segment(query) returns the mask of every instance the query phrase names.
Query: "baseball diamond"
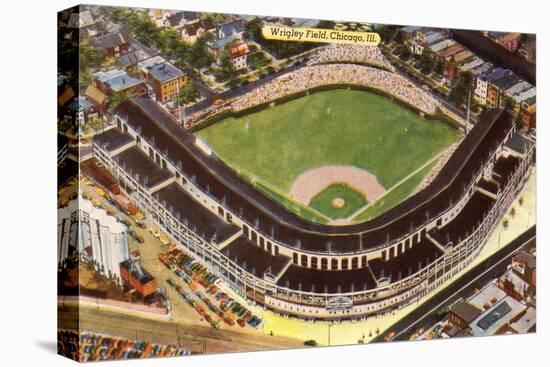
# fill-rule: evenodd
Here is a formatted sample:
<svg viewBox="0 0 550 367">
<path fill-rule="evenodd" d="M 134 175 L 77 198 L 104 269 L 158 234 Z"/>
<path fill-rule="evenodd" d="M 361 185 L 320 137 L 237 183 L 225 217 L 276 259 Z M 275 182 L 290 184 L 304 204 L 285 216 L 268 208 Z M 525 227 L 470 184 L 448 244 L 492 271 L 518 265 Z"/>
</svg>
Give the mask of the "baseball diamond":
<svg viewBox="0 0 550 367">
<path fill-rule="evenodd" d="M 441 121 L 424 119 L 411 109 L 397 103 L 384 96 L 363 90 L 340 88 L 320 91 L 237 117 L 229 117 L 200 130 L 195 133 L 224 161 L 250 182 L 260 184 L 260 190 L 285 207 L 308 220 L 323 223 L 327 223 L 307 209 L 312 198 L 332 183 L 345 183 L 365 196 L 369 205 L 374 204 L 386 191 L 420 168 L 462 137 L 460 131 Z M 393 199 L 385 202 L 375 213 L 381 214 L 412 194 L 417 186 L 405 185 L 392 195 Z M 360 222 L 365 216 L 358 216 L 355 222 Z M 423 178 L 430 172 L 422 170 Z"/>
<path fill-rule="evenodd" d="M 119 178 L 122 189 L 129 193 L 141 209 L 150 214 L 154 224 L 170 235 L 176 244 L 192 254 L 242 295 L 279 313 L 305 318 L 334 319 L 357 318 L 384 313 L 408 304 L 428 293 L 468 265 L 480 252 L 484 243 L 529 175 L 535 145 L 521 153 L 505 144 L 515 132 L 514 119 L 509 113 L 495 110 L 486 113 L 461 142 L 430 185 L 374 218 L 359 224 L 329 225 L 310 222 L 286 209 L 257 189 L 201 144 L 195 136 L 179 126 L 174 118 L 148 98 L 132 98 L 118 106 L 116 118 L 117 126 L 96 137 L 93 142 L 94 156 Z"/>
</svg>

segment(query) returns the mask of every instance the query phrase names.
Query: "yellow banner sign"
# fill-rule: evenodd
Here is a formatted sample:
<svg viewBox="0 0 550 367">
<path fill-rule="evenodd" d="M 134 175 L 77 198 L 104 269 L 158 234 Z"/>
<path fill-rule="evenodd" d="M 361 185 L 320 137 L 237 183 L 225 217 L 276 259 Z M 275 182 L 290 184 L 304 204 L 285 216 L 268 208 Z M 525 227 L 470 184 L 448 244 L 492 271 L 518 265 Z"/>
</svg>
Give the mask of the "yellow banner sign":
<svg viewBox="0 0 550 367">
<path fill-rule="evenodd" d="M 380 41 L 379 33 L 369 32 L 342 31 L 331 29 L 305 28 L 294 27 L 264 26 L 262 29 L 262 34 L 264 38 L 272 40 L 278 40 L 304 42 L 334 43 L 345 44 L 354 44 L 359 45 L 374 46 L 378 45 Z"/>
</svg>

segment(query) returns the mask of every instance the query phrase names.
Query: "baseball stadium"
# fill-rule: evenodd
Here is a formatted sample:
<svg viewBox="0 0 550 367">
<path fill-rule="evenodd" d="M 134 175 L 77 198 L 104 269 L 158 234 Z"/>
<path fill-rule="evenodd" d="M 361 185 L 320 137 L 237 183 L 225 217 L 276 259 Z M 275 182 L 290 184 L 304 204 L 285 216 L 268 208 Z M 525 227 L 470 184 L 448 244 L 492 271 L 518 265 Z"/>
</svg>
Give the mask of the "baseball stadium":
<svg viewBox="0 0 550 367">
<path fill-rule="evenodd" d="M 94 138 L 92 155 L 118 178 L 120 187 L 177 245 L 200 261 L 238 293 L 278 313 L 308 319 L 358 319 L 390 312 L 422 298 L 472 262 L 528 177 L 535 146 L 518 143 L 513 116 L 497 109 L 483 114 L 466 135 L 445 121 L 439 100 L 398 73 L 371 47 L 362 63 L 339 63 L 341 56 L 330 47 L 304 65 L 276 77 L 250 91 L 186 117 L 184 125 L 149 98 L 136 97 L 123 102 L 116 111 L 116 125 Z"/>
</svg>

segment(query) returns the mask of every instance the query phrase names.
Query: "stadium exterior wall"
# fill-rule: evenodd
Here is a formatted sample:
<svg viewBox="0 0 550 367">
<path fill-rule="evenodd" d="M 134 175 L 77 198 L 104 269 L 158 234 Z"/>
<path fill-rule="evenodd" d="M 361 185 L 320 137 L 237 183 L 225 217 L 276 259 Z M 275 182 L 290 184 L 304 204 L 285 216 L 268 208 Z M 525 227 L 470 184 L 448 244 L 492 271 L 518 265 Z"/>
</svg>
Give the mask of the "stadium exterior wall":
<svg viewBox="0 0 550 367">
<path fill-rule="evenodd" d="M 523 184 L 529 172 L 531 151 L 528 158 L 523 161 L 481 225 L 468 237 L 459 244 L 445 248 L 444 255 L 419 271 L 403 279 L 392 282 L 379 280 L 375 289 L 337 294 L 331 293 L 298 291 L 280 286 L 269 280 L 258 278 L 225 256 L 216 245 L 200 237 L 178 220 L 159 202 L 152 196 L 152 191 L 142 186 L 130 175 L 125 172 L 100 145 L 94 144 L 94 155 L 120 179 L 128 182 L 133 189 L 131 195 L 137 204 L 151 217 L 155 224 L 167 232 L 178 245 L 205 264 L 212 271 L 230 284 L 235 291 L 248 298 L 278 312 L 306 318 L 322 318 L 326 319 L 359 318 L 371 315 L 384 313 L 408 304 L 425 295 L 468 265 L 480 252 L 486 240 Z M 501 152 L 498 148 L 473 180 L 461 199 L 441 216 L 445 224 L 456 216 L 471 196 L 470 188 L 477 183 L 486 167 Z M 216 208 L 221 204 L 192 184 L 192 180 L 187 180 L 185 190 L 202 203 L 206 202 L 205 207 L 217 215 Z M 328 310 L 326 305 L 336 298 L 343 297 L 351 302 L 352 306 L 339 310 Z M 278 243 L 281 253 L 288 256 L 296 252 L 307 255 L 312 255 Z M 423 230 L 433 228 L 438 218 L 433 218 L 408 238 L 415 236 Z M 367 251 L 370 260 L 381 257 L 381 249 Z M 234 219 L 233 223 L 241 227 L 245 224 L 236 213 L 231 213 Z M 154 145 L 142 140 L 141 147 L 146 153 L 149 148 L 155 149 Z M 175 174 L 178 168 L 168 163 L 166 168 Z M 387 244 L 384 248 L 397 247 L 400 240 Z M 130 127 L 127 132 L 135 138 L 139 134 Z M 348 255 L 333 255 L 340 258 L 352 258 Z"/>
</svg>

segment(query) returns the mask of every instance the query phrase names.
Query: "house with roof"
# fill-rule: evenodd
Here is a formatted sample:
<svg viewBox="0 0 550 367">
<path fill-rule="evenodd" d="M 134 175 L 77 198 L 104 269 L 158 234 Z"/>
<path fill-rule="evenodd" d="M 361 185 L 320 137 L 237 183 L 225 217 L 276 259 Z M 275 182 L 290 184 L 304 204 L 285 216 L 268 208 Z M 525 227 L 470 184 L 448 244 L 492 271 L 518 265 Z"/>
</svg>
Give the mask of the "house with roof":
<svg viewBox="0 0 550 367">
<path fill-rule="evenodd" d="M 161 57 L 156 57 L 140 62 L 137 66 L 142 76 L 151 88 L 155 99 L 160 102 L 165 103 L 174 100 L 187 83 L 187 77 L 181 70 Z"/>
<path fill-rule="evenodd" d="M 488 88 L 488 84 L 498 80 L 501 78 L 511 75 L 512 71 L 506 69 L 500 68 L 496 68 L 491 71 L 481 75 L 477 78 L 475 91 L 474 96 L 482 106 L 486 104 Z"/>
<path fill-rule="evenodd" d="M 130 48 L 130 45 L 127 39 L 119 32 L 115 33 L 110 33 L 100 36 L 96 37 L 91 40 L 92 45 L 98 49 L 105 57 L 118 57 L 122 54 L 128 52 Z"/>
<path fill-rule="evenodd" d="M 106 94 L 96 87 L 91 84 L 86 88 L 84 95 L 88 101 L 92 104 L 99 115 L 103 116 L 107 113 L 108 105 L 108 99 Z"/>
<path fill-rule="evenodd" d="M 246 29 L 245 27 L 245 23 L 243 19 L 239 19 L 223 24 L 217 27 L 216 31 L 216 35 L 217 39 L 223 39 L 231 37 L 235 37 L 241 39 Z"/>
<path fill-rule="evenodd" d="M 161 9 L 149 9 L 148 14 L 148 15 L 151 20 L 158 27 L 156 28 L 164 27 L 164 23 L 167 17 L 172 14 L 177 12 L 177 10 Z"/>
<path fill-rule="evenodd" d="M 224 38 L 211 40 L 207 42 L 205 47 L 207 52 L 212 55 L 218 64 L 221 62 L 221 57 L 225 51 L 227 47 L 229 47 L 232 43 L 242 41 L 238 35 L 234 35 Z"/>
<path fill-rule="evenodd" d="M 467 328 L 471 322 L 479 316 L 483 311 L 464 300 L 459 300 L 450 307 L 450 313 L 449 320 L 456 328 L 461 329 Z"/>
<path fill-rule="evenodd" d="M 203 34 L 207 32 L 211 33 L 216 36 L 216 27 L 211 21 L 207 19 L 208 20 L 200 20 L 200 21 L 187 24 L 182 27 L 181 32 L 182 39 L 191 44 L 195 43 L 198 38 Z"/>
<path fill-rule="evenodd" d="M 457 44 L 457 42 L 449 38 L 447 38 L 443 40 L 433 44 L 428 47 L 428 48 L 432 53 L 436 54 L 441 51 L 446 49 Z"/>
<path fill-rule="evenodd" d="M 522 102 L 521 114 L 522 118 L 523 132 L 527 132 L 532 129 L 536 128 L 536 96 L 531 97 L 526 99 Z"/>
<path fill-rule="evenodd" d="M 233 65 L 236 70 L 242 69 L 247 67 L 247 58 L 249 51 L 247 44 L 244 41 L 240 40 L 231 44 L 227 49 L 230 59 Z"/>
<path fill-rule="evenodd" d="M 196 12 L 186 11 L 178 11 L 173 13 L 168 14 L 164 19 L 163 25 L 168 28 L 170 27 L 175 28 L 179 30 L 180 29 L 187 24 L 198 22 L 200 19 L 200 14 Z"/>
<path fill-rule="evenodd" d="M 149 58 L 152 56 L 142 49 L 137 49 L 120 55 L 118 59 L 118 65 L 124 69 L 127 69 L 136 66 L 140 62 Z"/>
<path fill-rule="evenodd" d="M 487 93 L 487 105 L 491 108 L 500 108 L 501 98 L 501 92 L 511 87 L 519 82 L 520 78 L 516 75 L 512 73 L 512 74 L 503 77 L 490 83 L 489 82 Z"/>
<path fill-rule="evenodd" d="M 125 93 L 139 95 L 145 95 L 147 92 L 144 82 L 127 74 L 125 71 L 117 69 L 106 71 L 100 71 L 94 74 L 93 75 L 93 85 L 108 96 L 110 96 L 116 93 Z"/>
<path fill-rule="evenodd" d="M 74 119 L 74 122 L 77 127 L 82 127 L 91 119 L 99 116 L 97 111 L 91 102 L 84 96 L 78 96 L 69 106 L 69 110 L 71 114 L 71 118 Z"/>
<path fill-rule="evenodd" d="M 96 23 L 90 11 L 86 10 L 84 11 L 76 12 L 70 14 L 67 24 L 67 28 L 80 29 L 82 30 L 92 26 Z"/>
<path fill-rule="evenodd" d="M 512 108 L 512 110 L 516 115 L 520 113 L 522 108 L 522 105 L 524 101 L 534 97 L 536 97 L 536 87 L 532 87 L 530 88 L 522 91 L 509 97 L 510 99 L 510 104 Z"/>
<path fill-rule="evenodd" d="M 157 289 L 157 285 L 154 277 L 142 267 L 138 250 L 134 250 L 130 255 L 130 257 L 124 261 L 120 263 L 120 275 L 124 284 L 137 292 L 144 299 L 156 293 Z"/>
</svg>

